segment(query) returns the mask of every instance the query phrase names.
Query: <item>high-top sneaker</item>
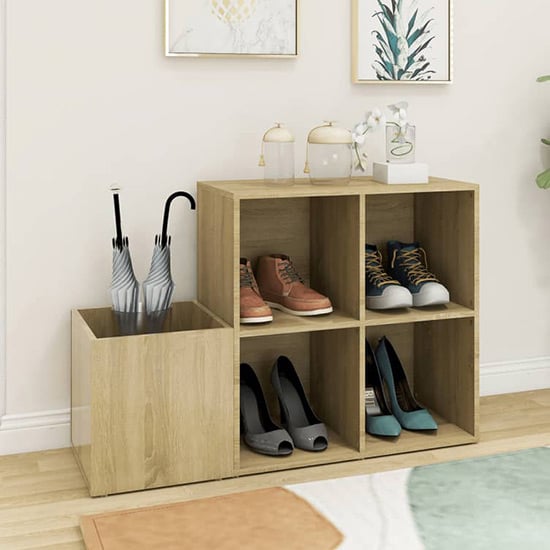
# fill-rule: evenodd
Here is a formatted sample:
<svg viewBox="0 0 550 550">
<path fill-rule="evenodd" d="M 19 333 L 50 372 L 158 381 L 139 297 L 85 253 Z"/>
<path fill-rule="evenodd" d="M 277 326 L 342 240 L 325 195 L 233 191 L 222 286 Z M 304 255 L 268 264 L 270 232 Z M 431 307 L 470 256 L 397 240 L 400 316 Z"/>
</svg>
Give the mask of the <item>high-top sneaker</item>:
<svg viewBox="0 0 550 550">
<path fill-rule="evenodd" d="M 269 322 L 273 320 L 272 312 L 269 306 L 265 303 L 260 294 L 249 260 L 245 258 L 240 258 L 240 323 L 244 324 Z"/>
<path fill-rule="evenodd" d="M 368 309 L 385 309 L 409 307 L 413 306 L 413 299 L 411 293 L 396 280 L 387 274 L 382 265 L 382 256 L 376 245 L 366 244 L 365 251 L 366 298 Z"/>
<path fill-rule="evenodd" d="M 428 271 L 426 252 L 420 246 L 418 242 L 410 243 L 404 243 L 397 241 L 388 241 L 388 256 L 390 260 L 390 274 L 394 277 L 411 292 L 413 299 L 413 305 L 417 307 L 444 304 L 448 303 L 450 299 L 448 290 L 442 285 L 434 274 Z"/>
<path fill-rule="evenodd" d="M 333 309 L 330 299 L 326 297 L 305 285 L 288 256 L 280 254 L 260 257 L 256 274 L 261 295 L 269 306 L 297 316 L 311 316 L 332 313 Z"/>
</svg>

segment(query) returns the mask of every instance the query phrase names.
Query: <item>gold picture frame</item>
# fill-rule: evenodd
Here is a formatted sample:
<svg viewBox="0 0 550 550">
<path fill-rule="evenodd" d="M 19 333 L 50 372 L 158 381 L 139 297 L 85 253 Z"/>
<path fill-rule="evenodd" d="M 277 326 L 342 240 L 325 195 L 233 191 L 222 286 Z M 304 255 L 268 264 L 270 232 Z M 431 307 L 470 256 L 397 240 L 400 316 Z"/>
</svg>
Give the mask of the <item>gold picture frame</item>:
<svg viewBox="0 0 550 550">
<path fill-rule="evenodd" d="M 410 0 L 392 1 L 382 0 L 382 9 L 378 0 L 352 0 L 352 82 L 356 84 L 449 84 L 453 82 L 453 0 L 421 0 L 428 23 L 424 33 L 413 12 L 410 18 L 405 16 L 407 31 L 411 31 L 410 22 L 420 32 L 420 36 L 426 35 L 425 41 L 419 45 L 415 43 L 415 50 L 409 52 L 412 56 L 418 48 L 425 47 L 417 54 L 419 60 L 413 60 L 412 64 L 416 68 L 412 71 L 408 70 L 410 59 L 398 66 L 397 73 L 401 77 L 396 79 L 394 59 L 388 58 L 395 51 L 388 43 L 393 30 L 391 16 L 393 11 L 405 7 Z M 419 77 L 409 78 L 430 61 L 426 54 L 433 54 L 434 45 L 439 47 L 434 56 L 437 62 L 434 67 L 427 66 Z M 429 36 L 432 31 L 436 20 L 438 31 L 444 33 L 442 39 L 438 39 L 438 35 Z M 440 19 L 430 19 L 430 10 L 435 10 Z M 426 58 L 420 62 L 421 57 Z M 393 66 L 393 74 L 390 66 Z"/>
<path fill-rule="evenodd" d="M 294 58 L 298 56 L 299 38 L 299 0 L 284 0 L 284 3 L 271 2 L 263 3 L 260 7 L 264 12 L 259 14 L 254 11 L 257 6 L 257 0 L 164 0 L 164 53 L 167 57 L 274 58 Z M 262 25 L 264 33 L 275 46 L 271 52 L 269 43 L 259 44 L 247 43 L 247 38 L 253 34 L 257 37 L 255 24 Z M 216 48 L 216 43 L 211 40 L 233 40 L 233 51 L 225 45 L 221 48 Z M 175 28 L 179 28 L 179 35 L 175 34 Z M 271 27 L 266 30 L 266 25 Z"/>
</svg>

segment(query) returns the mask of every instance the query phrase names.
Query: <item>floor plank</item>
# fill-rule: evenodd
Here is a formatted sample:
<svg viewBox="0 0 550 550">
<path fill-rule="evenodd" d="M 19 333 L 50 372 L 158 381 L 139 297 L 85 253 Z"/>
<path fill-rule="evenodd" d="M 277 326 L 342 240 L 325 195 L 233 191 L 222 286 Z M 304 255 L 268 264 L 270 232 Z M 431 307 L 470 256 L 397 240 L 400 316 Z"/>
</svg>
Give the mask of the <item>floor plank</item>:
<svg viewBox="0 0 550 550">
<path fill-rule="evenodd" d="M 481 439 L 479 444 L 377 458 L 367 460 L 258 475 L 245 476 L 235 479 L 211 482 L 91 499 L 88 494 L 70 449 L 66 449 L 0 457 L 0 550 L 84 550 L 79 528 L 79 519 L 81 515 L 181 501 L 265 487 L 316 480 L 328 477 L 342 477 L 506 452 L 540 446 L 550 446 L 550 389 L 523 393 L 484 397 L 481 401 Z"/>
</svg>

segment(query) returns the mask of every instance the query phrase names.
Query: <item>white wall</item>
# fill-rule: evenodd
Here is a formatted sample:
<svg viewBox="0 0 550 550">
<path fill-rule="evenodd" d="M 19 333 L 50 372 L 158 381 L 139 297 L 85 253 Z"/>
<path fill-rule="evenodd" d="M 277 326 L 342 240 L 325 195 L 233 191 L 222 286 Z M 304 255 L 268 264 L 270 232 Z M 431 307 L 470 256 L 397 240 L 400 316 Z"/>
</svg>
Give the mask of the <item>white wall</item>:
<svg viewBox="0 0 550 550">
<path fill-rule="evenodd" d="M 7 0 L 7 181 L 6 414 L 0 427 L 0 453 L 68 443 L 70 308 L 107 305 L 110 279 L 110 239 L 114 232 L 109 184 L 117 180 L 124 188 L 122 200 L 124 230 L 130 235 L 135 268 L 140 280 L 146 275 L 155 232 L 159 232 L 163 200 L 177 188 L 194 192 L 196 180 L 261 177 L 257 162 L 261 134 L 274 120 L 285 120 L 297 135 L 297 171 L 303 167 L 303 141 L 309 128 L 328 117 L 350 126 L 372 107 L 407 98 L 417 128 L 418 158 L 429 162 L 433 174 L 481 183 L 481 329 L 482 389 L 485 393 L 550 385 L 550 254 L 545 241 L 550 233 L 550 192 L 538 191 L 532 180 L 543 164 L 539 138 L 550 131 L 550 86 L 537 85 L 534 77 L 550 71 L 548 55 L 550 6 L 547 0 L 523 2 L 520 16 L 516 1 L 456 0 L 454 24 L 454 84 L 446 86 L 402 86 L 352 85 L 350 78 L 350 1 L 301 0 L 301 55 L 295 60 L 218 59 L 180 59 L 163 57 L 163 0 L 96 0 L 87 3 L 70 0 Z M 177 300 L 195 296 L 195 215 L 175 202 L 172 226 Z M 372 157 L 381 157 L 383 136 L 379 134 L 370 139 Z M 0 415 L 2 402 L 2 365 L 0 360 Z"/>
</svg>

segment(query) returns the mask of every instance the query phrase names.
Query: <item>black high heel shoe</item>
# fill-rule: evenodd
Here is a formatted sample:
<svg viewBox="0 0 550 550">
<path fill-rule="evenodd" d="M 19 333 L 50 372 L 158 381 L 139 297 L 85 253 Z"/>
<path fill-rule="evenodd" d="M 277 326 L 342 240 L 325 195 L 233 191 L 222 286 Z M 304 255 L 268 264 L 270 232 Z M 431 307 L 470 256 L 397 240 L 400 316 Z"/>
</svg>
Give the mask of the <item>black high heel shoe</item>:
<svg viewBox="0 0 550 550">
<path fill-rule="evenodd" d="M 309 403 L 301 382 L 291 361 L 286 356 L 280 356 L 276 361 L 272 370 L 271 380 L 278 396 L 280 407 L 281 422 L 290 434 L 296 447 L 309 451 L 324 451 L 328 446 L 328 435 L 326 427 L 314 413 Z"/>
<path fill-rule="evenodd" d="M 294 447 L 290 436 L 286 430 L 281 428 L 274 423 L 270 415 L 260 383 L 253 369 L 249 364 L 241 363 L 240 368 L 240 408 L 241 424 L 245 443 L 253 450 L 259 453 L 274 456 L 286 456 L 291 454 Z"/>
<path fill-rule="evenodd" d="M 382 385 L 381 377 L 375 355 L 367 339 L 365 342 L 365 373 L 366 377 L 365 398 L 366 426 L 366 431 L 371 434 L 380 436 L 397 437 L 401 431 L 401 427 L 398 421 L 392 414 L 386 400 Z"/>
</svg>

